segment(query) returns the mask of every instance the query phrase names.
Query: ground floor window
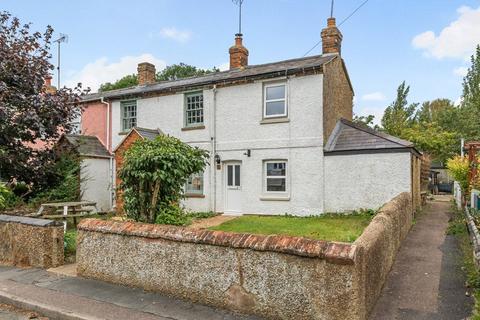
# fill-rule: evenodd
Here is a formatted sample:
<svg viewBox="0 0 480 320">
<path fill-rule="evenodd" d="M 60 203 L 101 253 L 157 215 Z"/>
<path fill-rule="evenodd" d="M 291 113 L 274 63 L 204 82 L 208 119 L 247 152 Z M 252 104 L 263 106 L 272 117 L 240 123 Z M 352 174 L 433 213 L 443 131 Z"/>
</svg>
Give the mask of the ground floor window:
<svg viewBox="0 0 480 320">
<path fill-rule="evenodd" d="M 196 173 L 191 175 L 188 179 L 185 188 L 185 192 L 188 194 L 203 194 L 203 172 L 199 173 Z"/>
<path fill-rule="evenodd" d="M 275 161 L 265 161 L 264 166 L 264 179 L 265 191 L 274 193 L 275 192 L 287 192 L 287 161 L 281 160 Z"/>
</svg>

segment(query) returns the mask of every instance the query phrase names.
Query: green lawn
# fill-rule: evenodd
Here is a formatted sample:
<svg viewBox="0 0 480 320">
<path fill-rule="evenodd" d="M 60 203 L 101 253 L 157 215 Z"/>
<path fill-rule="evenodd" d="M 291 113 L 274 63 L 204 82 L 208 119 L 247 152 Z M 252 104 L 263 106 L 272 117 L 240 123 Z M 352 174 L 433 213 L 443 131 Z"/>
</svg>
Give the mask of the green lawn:
<svg viewBox="0 0 480 320">
<path fill-rule="evenodd" d="M 270 216 L 242 216 L 226 222 L 218 226 L 212 227 L 209 230 L 217 230 L 241 233 L 247 233 L 267 235 L 272 234 L 296 236 L 323 240 L 347 242 L 353 242 L 360 236 L 365 228 L 372 219 L 372 215 L 365 214 L 345 215 L 336 215 L 330 214 L 325 216 L 315 217 Z"/>
</svg>

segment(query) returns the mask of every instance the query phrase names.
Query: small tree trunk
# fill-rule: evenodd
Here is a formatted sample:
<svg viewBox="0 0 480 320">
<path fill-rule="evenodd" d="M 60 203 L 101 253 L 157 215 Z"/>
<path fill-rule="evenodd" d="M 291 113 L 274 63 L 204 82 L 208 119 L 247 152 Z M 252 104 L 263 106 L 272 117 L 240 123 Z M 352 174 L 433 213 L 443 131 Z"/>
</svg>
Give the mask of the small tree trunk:
<svg viewBox="0 0 480 320">
<path fill-rule="evenodd" d="M 160 180 L 156 180 L 155 183 L 151 201 L 151 206 L 150 210 L 149 221 L 150 223 L 154 223 L 155 221 L 155 215 L 156 207 L 158 200 L 158 196 L 160 189 L 160 185 L 161 181 Z"/>
</svg>

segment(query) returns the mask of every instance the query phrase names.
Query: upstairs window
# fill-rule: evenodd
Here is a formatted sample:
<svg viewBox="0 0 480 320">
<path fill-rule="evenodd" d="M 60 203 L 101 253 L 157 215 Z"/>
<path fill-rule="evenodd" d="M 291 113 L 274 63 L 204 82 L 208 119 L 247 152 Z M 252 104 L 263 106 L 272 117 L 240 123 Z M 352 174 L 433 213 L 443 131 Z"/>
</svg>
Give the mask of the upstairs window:
<svg viewBox="0 0 480 320">
<path fill-rule="evenodd" d="M 271 84 L 269 85 L 265 85 L 264 90 L 264 118 L 283 117 L 287 117 L 287 101 L 286 97 L 287 95 L 286 88 L 286 84 Z"/>
<path fill-rule="evenodd" d="M 137 106 L 136 101 L 123 101 L 122 103 L 121 101 L 122 119 L 122 131 L 129 131 L 129 130 L 137 125 Z"/>
<path fill-rule="evenodd" d="M 203 125 L 204 121 L 203 96 L 203 92 L 196 92 L 198 93 L 185 94 L 185 123 L 186 127 L 192 127 L 199 126 Z"/>
<path fill-rule="evenodd" d="M 287 190 L 287 161 L 265 161 L 264 178 L 264 182 L 265 188 L 267 193 L 274 192 L 278 193 L 280 192 L 285 193 Z"/>
<path fill-rule="evenodd" d="M 199 173 L 196 173 L 191 175 L 188 179 L 186 184 L 185 189 L 186 194 L 197 194 L 202 195 L 203 193 L 203 172 Z"/>
</svg>

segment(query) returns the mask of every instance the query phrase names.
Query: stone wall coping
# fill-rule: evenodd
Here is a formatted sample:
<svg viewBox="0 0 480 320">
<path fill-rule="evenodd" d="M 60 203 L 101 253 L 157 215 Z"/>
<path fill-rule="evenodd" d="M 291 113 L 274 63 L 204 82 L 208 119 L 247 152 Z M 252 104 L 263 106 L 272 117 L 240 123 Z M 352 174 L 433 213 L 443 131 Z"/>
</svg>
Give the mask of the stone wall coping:
<svg viewBox="0 0 480 320">
<path fill-rule="evenodd" d="M 182 227 L 150 224 L 131 222 L 108 221 L 90 218 L 82 220 L 78 226 L 78 230 L 111 234 L 141 237 L 152 239 L 161 239 L 174 241 L 227 247 L 265 251 L 276 252 L 304 257 L 324 259 L 330 263 L 344 265 L 351 265 L 355 263 L 357 252 L 357 246 L 353 244 L 337 242 L 333 242 L 297 237 L 277 235 L 260 235 L 207 230 L 203 229 L 190 229 Z"/>
<path fill-rule="evenodd" d="M 33 218 L 29 217 L 19 216 L 6 215 L 0 214 L 0 222 L 11 223 L 18 223 L 27 225 L 44 227 L 51 226 L 55 226 L 59 225 L 56 221 L 45 219 Z"/>
</svg>

